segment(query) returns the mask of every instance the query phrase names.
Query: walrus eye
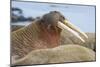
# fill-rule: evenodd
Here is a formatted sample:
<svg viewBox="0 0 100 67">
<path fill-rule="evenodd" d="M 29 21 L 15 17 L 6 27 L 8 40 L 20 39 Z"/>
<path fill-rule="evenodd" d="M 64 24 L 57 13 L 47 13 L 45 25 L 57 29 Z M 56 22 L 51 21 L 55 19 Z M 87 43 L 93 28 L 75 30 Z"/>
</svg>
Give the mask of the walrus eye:
<svg viewBox="0 0 100 67">
<path fill-rule="evenodd" d="M 65 19 L 65 17 L 63 16 L 61 16 L 64 21 Z"/>
<path fill-rule="evenodd" d="M 61 15 L 60 17 L 60 21 L 63 22 L 64 19 L 65 21 L 65 17 Z"/>
</svg>

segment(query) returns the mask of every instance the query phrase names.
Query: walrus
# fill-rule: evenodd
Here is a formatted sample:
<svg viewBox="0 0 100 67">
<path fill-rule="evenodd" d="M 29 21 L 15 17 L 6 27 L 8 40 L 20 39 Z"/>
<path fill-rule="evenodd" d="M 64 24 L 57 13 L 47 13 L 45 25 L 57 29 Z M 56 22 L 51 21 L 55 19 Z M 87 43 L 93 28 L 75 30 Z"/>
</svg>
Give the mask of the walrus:
<svg viewBox="0 0 100 67">
<path fill-rule="evenodd" d="M 33 50 L 41 49 L 52 48 L 56 47 L 60 45 L 60 41 L 61 33 L 62 31 L 66 31 L 64 32 L 68 31 L 74 35 L 78 38 L 83 42 L 85 42 L 85 41 L 79 34 L 83 35 L 86 39 L 87 38 L 89 37 L 83 32 L 77 28 L 71 23 L 58 11 L 51 11 L 48 13 L 44 14 L 41 18 L 36 20 L 27 26 L 26 26 L 11 33 L 11 54 L 12 58 L 15 57 L 18 59 L 22 58 L 23 57 Z"/>
</svg>

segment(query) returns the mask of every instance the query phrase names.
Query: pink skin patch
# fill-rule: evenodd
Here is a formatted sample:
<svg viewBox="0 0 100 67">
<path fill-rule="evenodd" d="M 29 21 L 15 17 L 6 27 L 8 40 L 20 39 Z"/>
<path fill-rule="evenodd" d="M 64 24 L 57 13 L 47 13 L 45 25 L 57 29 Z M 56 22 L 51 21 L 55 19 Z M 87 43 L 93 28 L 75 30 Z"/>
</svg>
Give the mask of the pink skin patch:
<svg viewBox="0 0 100 67">
<path fill-rule="evenodd" d="M 41 27 L 41 30 L 40 39 L 42 39 L 42 41 L 47 43 L 48 44 L 44 45 L 50 48 L 54 47 L 59 46 L 60 42 L 60 35 L 61 29 L 56 27 L 52 29 L 53 28 L 48 29 L 43 26 L 39 26 Z"/>
</svg>

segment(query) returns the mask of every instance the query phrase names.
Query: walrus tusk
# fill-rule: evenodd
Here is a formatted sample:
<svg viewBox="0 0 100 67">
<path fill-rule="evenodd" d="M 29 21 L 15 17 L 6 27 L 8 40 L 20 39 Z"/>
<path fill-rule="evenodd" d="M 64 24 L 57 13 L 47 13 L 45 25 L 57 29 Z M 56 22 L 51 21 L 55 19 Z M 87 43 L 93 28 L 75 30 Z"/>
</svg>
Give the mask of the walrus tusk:
<svg viewBox="0 0 100 67">
<path fill-rule="evenodd" d="M 71 29 L 71 28 L 59 21 L 58 23 L 58 27 L 65 31 L 66 33 L 66 30 L 72 33 L 74 34 L 72 35 L 74 35 L 78 38 L 83 42 L 85 42 L 85 40 L 81 38 L 77 32 Z"/>
<path fill-rule="evenodd" d="M 66 25 L 75 31 L 79 33 L 85 37 L 86 38 L 88 38 L 88 36 L 78 28 L 67 20 L 64 20 L 64 24 Z"/>
</svg>

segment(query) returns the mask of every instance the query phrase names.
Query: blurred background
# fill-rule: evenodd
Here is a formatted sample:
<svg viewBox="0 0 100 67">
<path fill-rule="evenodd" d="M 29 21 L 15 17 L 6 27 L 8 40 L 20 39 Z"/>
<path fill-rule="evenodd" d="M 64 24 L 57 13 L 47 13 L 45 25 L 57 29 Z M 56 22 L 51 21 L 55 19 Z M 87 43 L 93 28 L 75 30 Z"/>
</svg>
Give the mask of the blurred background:
<svg viewBox="0 0 100 67">
<path fill-rule="evenodd" d="M 47 3 L 31 2 L 26 2 L 16 1 L 12 1 L 11 12 L 11 26 L 14 26 L 15 28 L 15 24 L 17 26 L 26 26 L 32 22 L 36 19 L 38 19 L 43 15 L 46 13 L 50 12 L 51 11 L 58 11 L 62 13 L 66 18 L 67 19 L 72 23 L 81 29 L 82 31 L 87 32 L 95 33 L 95 7 L 93 6 L 89 6 L 77 5 L 65 4 L 61 4 Z"/>
</svg>

